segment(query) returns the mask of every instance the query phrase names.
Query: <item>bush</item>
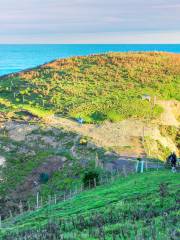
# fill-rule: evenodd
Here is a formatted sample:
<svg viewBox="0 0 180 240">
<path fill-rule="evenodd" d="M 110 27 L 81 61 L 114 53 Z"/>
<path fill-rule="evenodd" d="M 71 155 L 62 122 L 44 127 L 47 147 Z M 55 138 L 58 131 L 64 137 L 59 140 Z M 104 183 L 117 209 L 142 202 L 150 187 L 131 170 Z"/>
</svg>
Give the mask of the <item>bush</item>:
<svg viewBox="0 0 180 240">
<path fill-rule="evenodd" d="M 107 117 L 104 113 L 97 111 L 93 113 L 92 112 L 91 116 L 90 116 L 94 123 L 95 122 L 101 122 L 107 119 Z"/>
<path fill-rule="evenodd" d="M 39 177 L 39 182 L 43 184 L 47 183 L 49 179 L 49 174 L 47 173 L 41 173 Z"/>
<path fill-rule="evenodd" d="M 94 187 L 96 187 L 94 186 L 99 184 L 99 173 L 95 170 L 90 170 L 84 174 L 83 179 L 83 183 L 85 188 L 90 187 L 90 188 Z"/>
<path fill-rule="evenodd" d="M 123 116 L 118 113 L 114 111 L 111 111 L 107 113 L 107 118 L 112 122 L 118 122 L 122 120 L 123 120 Z"/>
<path fill-rule="evenodd" d="M 81 146 L 82 145 L 87 145 L 88 140 L 85 138 L 81 138 L 79 142 Z"/>
</svg>

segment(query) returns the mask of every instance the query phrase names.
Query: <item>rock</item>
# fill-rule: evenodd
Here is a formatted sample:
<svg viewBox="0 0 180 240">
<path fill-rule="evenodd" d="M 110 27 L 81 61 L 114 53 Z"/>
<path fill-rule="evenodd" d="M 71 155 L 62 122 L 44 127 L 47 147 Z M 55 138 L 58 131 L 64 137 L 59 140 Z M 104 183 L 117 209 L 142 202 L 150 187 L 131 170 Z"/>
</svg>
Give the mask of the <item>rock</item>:
<svg viewBox="0 0 180 240">
<path fill-rule="evenodd" d="M 5 157 L 1 156 L 0 157 L 0 165 L 1 167 L 5 166 L 6 161 Z"/>
<path fill-rule="evenodd" d="M 6 152 L 10 152 L 11 151 L 9 147 L 5 146 L 3 146 L 2 149 Z"/>
<path fill-rule="evenodd" d="M 65 157 L 61 157 L 61 161 L 63 162 L 67 161 L 67 158 Z"/>
<path fill-rule="evenodd" d="M 106 156 L 111 157 L 117 157 L 118 155 L 118 154 L 114 152 L 107 151 L 103 154 Z"/>
<path fill-rule="evenodd" d="M 111 156 L 112 154 L 112 152 L 108 151 L 107 151 L 103 154 L 106 156 Z"/>
<path fill-rule="evenodd" d="M 18 153 L 23 154 L 27 154 L 29 151 L 30 150 L 23 146 L 19 148 L 21 149 L 18 150 Z"/>
<path fill-rule="evenodd" d="M 54 137 L 47 136 L 43 136 L 41 139 L 41 141 L 42 141 L 47 145 L 49 145 L 53 147 L 54 148 L 56 148 L 58 146 L 58 142 L 56 142 L 56 138 Z"/>
<path fill-rule="evenodd" d="M 94 143 L 90 142 L 87 143 L 87 148 L 92 150 L 96 150 L 97 148 L 97 147 Z"/>
<path fill-rule="evenodd" d="M 40 134 L 36 134 L 35 136 L 35 134 L 31 134 L 31 135 L 26 136 L 26 140 L 29 142 L 35 142 L 40 140 L 41 136 Z"/>
<path fill-rule="evenodd" d="M 14 122 L 8 122 L 5 124 L 5 128 L 8 132 L 8 136 L 13 140 L 18 141 L 24 141 L 26 137 L 26 135 L 30 134 L 33 131 L 38 129 L 40 128 L 36 125 L 22 124 L 21 124 Z"/>
<path fill-rule="evenodd" d="M 35 156 L 36 154 L 34 150 L 30 150 L 27 148 L 23 146 L 23 147 L 20 148 L 18 152 L 21 154 L 24 154 L 30 156 Z"/>
</svg>

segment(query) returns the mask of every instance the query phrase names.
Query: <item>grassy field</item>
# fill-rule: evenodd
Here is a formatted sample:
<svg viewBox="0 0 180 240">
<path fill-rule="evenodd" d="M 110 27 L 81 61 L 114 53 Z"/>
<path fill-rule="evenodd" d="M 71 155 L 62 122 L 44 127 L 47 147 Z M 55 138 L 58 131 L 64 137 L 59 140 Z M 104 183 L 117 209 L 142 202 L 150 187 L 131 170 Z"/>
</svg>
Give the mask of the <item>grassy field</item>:
<svg viewBox="0 0 180 240">
<path fill-rule="evenodd" d="M 69 239 L 92 239 L 154 239 L 158 240 L 179 239 L 180 234 L 179 230 L 180 224 L 178 219 L 179 215 L 179 200 L 180 194 L 178 186 L 180 175 L 171 173 L 169 170 L 161 170 L 163 171 L 150 172 L 142 174 L 137 174 L 131 175 L 126 178 L 120 178 L 111 184 L 103 186 L 100 186 L 95 189 L 83 192 L 71 199 L 64 202 L 60 202 L 55 205 L 47 206 L 32 213 L 27 213 L 18 217 L 9 220 L 3 225 L 7 227 L 1 230 L 2 239 Z"/>
<path fill-rule="evenodd" d="M 179 55 L 164 53 L 110 53 L 101 55 L 94 55 L 86 57 L 77 57 L 59 60 L 29 71 L 0 79 L 0 92 L 1 96 L 0 103 L 0 107 L 5 111 L 12 106 L 31 110 L 38 114 L 48 114 L 49 111 L 70 117 L 83 117 L 88 122 L 100 122 L 107 119 L 114 122 L 131 117 L 152 119 L 158 117 L 162 111 L 162 108 L 155 104 L 153 100 L 155 96 L 161 99 L 180 99 L 180 95 L 178 89 L 180 82 L 180 59 Z M 142 101 L 141 96 L 148 93 L 152 98 L 152 102 Z"/>
</svg>

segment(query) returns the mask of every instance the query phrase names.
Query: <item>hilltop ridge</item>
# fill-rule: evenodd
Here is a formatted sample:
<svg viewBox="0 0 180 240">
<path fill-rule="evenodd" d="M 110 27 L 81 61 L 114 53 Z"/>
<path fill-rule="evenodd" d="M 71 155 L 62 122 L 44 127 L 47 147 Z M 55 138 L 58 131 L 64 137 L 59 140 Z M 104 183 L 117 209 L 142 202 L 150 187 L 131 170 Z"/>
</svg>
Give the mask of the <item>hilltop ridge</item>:
<svg viewBox="0 0 180 240">
<path fill-rule="evenodd" d="M 154 135 L 157 140 L 163 145 L 173 150 L 177 151 L 177 143 L 173 147 L 172 138 L 165 141 L 161 138 L 162 129 L 167 128 L 165 137 L 168 137 L 168 131 L 172 131 L 178 132 L 180 114 L 180 95 L 179 91 L 180 83 L 180 55 L 176 54 L 157 52 L 131 52 L 129 53 L 112 53 L 69 58 L 56 60 L 31 70 L 26 71 L 0 78 L 0 104 L 3 119 L 3 112 L 10 118 L 18 119 L 19 112 L 23 109 L 38 117 L 45 118 L 46 123 L 51 122 L 63 127 L 68 127 L 71 131 L 75 130 L 81 134 L 92 136 L 91 131 L 91 126 L 83 125 L 81 129 L 76 128 L 74 120 L 80 117 L 83 118 L 86 124 L 101 124 L 102 128 L 101 136 L 92 135 L 94 140 L 97 144 L 103 142 L 104 147 L 110 147 L 115 146 L 111 137 L 117 142 L 117 137 L 110 133 L 118 130 L 119 146 L 132 146 L 131 142 L 135 142 L 134 148 L 141 149 L 141 144 L 138 143 L 140 138 Z M 158 128 L 156 136 L 148 130 L 143 133 L 143 129 Z M 133 134 L 133 123 L 139 133 Z M 150 101 L 142 99 L 144 95 L 149 96 Z M 103 132 L 108 134 L 111 139 L 107 139 Z M 126 140 L 134 136 L 138 139 Z M 106 127 L 109 123 L 109 131 L 106 131 Z M 123 121 L 128 123 L 123 126 Z M 98 129 L 93 131 L 98 134 Z M 143 149 L 138 151 L 143 154 Z M 117 128 L 122 129 L 122 136 L 120 130 Z M 127 139 L 123 138 L 127 134 Z"/>
</svg>

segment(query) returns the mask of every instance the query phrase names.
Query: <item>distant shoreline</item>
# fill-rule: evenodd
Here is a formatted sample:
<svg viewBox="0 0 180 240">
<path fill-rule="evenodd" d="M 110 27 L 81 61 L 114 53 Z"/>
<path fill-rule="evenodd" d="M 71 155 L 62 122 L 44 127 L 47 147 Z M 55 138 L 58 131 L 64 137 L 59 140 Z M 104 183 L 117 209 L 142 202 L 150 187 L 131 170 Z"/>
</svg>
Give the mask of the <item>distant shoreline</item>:
<svg viewBox="0 0 180 240">
<path fill-rule="evenodd" d="M 0 77 L 4 77 L 10 74 L 14 74 L 18 72 L 25 71 L 30 69 L 35 68 L 49 62 L 59 59 L 78 56 L 87 56 L 93 54 L 101 54 L 109 52 L 153 52 L 151 51 L 174 53 L 180 53 L 180 44 L 0 44 L 0 59 L 4 59 L 0 61 Z"/>
</svg>

